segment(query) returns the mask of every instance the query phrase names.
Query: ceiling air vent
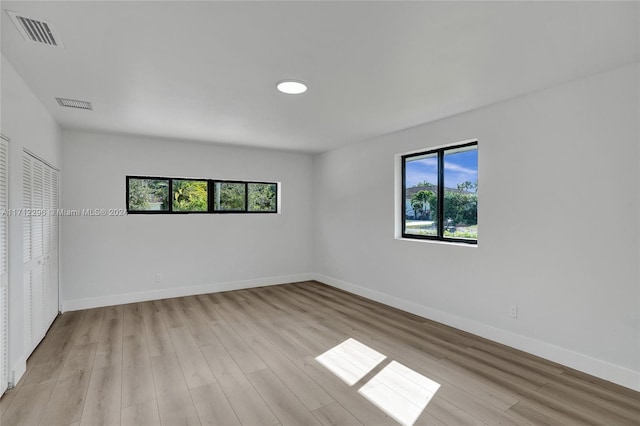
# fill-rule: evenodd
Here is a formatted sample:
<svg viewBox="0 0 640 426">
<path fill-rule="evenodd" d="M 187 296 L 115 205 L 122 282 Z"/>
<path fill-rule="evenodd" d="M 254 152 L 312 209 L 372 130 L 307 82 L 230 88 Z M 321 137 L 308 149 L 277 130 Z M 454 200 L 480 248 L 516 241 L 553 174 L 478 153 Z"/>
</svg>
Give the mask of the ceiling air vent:
<svg viewBox="0 0 640 426">
<path fill-rule="evenodd" d="M 49 23 L 20 15 L 14 12 L 6 10 L 8 15 L 9 15 L 21 34 L 26 40 L 55 47 L 63 47 L 62 43 L 59 37 L 55 35 L 52 27 Z"/>
<path fill-rule="evenodd" d="M 56 99 L 60 106 L 73 108 L 89 110 L 93 110 L 92 105 L 90 102 L 85 101 L 68 99 L 64 98 L 60 98 L 56 97 Z"/>
</svg>

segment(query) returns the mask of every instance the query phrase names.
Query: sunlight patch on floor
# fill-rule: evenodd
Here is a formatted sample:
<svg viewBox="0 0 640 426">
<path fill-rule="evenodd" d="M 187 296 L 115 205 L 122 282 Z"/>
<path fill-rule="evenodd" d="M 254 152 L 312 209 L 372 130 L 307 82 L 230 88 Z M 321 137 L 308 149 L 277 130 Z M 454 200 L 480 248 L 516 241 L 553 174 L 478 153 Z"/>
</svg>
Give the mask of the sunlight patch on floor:
<svg viewBox="0 0 640 426">
<path fill-rule="evenodd" d="M 404 426 L 412 426 L 417 420 L 441 385 L 396 361 L 392 360 L 365 384 L 357 392 Z M 350 338 L 314 359 L 350 386 L 354 385 L 385 360 L 386 356 L 352 338 Z"/>
<path fill-rule="evenodd" d="M 318 362 L 331 371 L 350 386 L 354 385 L 387 357 L 352 338 L 350 338 L 316 358 Z"/>
<path fill-rule="evenodd" d="M 418 373 L 395 361 L 394 360 L 357 391 L 362 395 L 385 412 L 403 425 L 413 425 L 438 389 L 440 384 Z"/>
</svg>

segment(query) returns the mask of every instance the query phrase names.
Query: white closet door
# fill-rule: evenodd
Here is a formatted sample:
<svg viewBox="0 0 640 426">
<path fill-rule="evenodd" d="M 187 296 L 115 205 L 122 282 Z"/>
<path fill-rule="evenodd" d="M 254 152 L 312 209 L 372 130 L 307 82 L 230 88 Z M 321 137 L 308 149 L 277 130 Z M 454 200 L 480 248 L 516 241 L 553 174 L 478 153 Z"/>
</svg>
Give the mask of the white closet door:
<svg viewBox="0 0 640 426">
<path fill-rule="evenodd" d="M 58 314 L 58 293 L 59 282 L 58 277 L 58 217 L 55 213 L 58 208 L 58 172 L 48 167 L 45 170 L 45 204 L 50 214 L 44 217 L 45 222 L 44 227 L 45 231 L 44 278 L 43 282 L 44 288 L 44 296 L 43 300 L 45 329 L 48 329 L 51 324 Z"/>
<path fill-rule="evenodd" d="M 8 386 L 8 282 L 8 216 L 5 214 L 0 214 L 0 396 L 4 393 Z M 8 144 L 3 136 L 0 140 L 0 212 L 6 213 L 8 206 Z"/>
<path fill-rule="evenodd" d="M 50 295 L 48 299 L 49 303 L 49 324 L 55 319 L 59 311 L 59 260 L 58 247 L 59 241 L 58 234 L 59 224 L 58 226 L 59 217 L 57 213 L 50 216 L 50 244 L 51 242 L 50 257 L 48 260 L 49 268 L 48 280 L 49 280 Z M 59 172 L 51 169 L 51 209 L 56 212 L 59 210 Z"/>
<path fill-rule="evenodd" d="M 58 172 L 25 151 L 23 158 L 23 179 L 24 207 L 27 211 L 24 220 L 24 246 L 23 259 L 24 277 L 25 349 L 28 355 L 32 352 L 45 335 L 48 329 L 58 312 L 58 256 L 57 252 L 58 232 L 57 216 L 51 213 L 58 205 Z"/>
</svg>

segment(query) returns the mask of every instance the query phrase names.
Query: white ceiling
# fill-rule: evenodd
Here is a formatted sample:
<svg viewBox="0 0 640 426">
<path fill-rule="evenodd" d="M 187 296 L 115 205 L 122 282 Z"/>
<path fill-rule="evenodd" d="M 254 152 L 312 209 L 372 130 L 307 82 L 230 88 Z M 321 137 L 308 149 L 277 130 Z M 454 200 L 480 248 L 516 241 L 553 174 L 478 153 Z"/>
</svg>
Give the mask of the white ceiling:
<svg viewBox="0 0 640 426">
<path fill-rule="evenodd" d="M 48 2 L 2 1 L 2 52 L 63 127 L 316 152 L 410 127 L 639 60 L 639 3 L 585 2 L 220 2 L 125 2 Z M 62 50 L 24 41 L 4 9 L 52 23 L 65 46 Z M 309 91 L 301 96 L 282 95 L 275 90 L 277 80 L 292 78 L 308 81 Z M 54 100 L 55 96 L 92 101 L 94 112 L 61 108 Z"/>
</svg>

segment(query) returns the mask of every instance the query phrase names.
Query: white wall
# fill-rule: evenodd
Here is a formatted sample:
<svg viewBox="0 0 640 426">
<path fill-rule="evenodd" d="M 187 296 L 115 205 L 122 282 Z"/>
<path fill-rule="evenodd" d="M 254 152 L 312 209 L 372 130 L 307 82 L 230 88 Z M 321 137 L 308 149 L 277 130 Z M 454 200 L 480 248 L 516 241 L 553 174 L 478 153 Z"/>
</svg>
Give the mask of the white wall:
<svg viewBox="0 0 640 426">
<path fill-rule="evenodd" d="M 1 57 L 1 115 L 0 132 L 11 139 L 9 146 L 9 209 L 19 209 L 23 206 L 22 183 L 22 162 L 23 148 L 27 149 L 57 168 L 61 167 L 62 160 L 61 151 L 61 130 L 53 118 L 4 56 Z M 9 217 L 9 362 L 10 376 L 14 371 L 16 381 L 23 375 L 26 366 L 23 337 L 23 256 L 23 238 L 22 217 Z"/>
<path fill-rule="evenodd" d="M 268 181 L 281 182 L 282 214 L 259 214 L 132 215 L 117 217 L 62 217 L 61 269 L 64 309 L 69 310 L 111 304 L 309 279 L 311 271 L 312 159 L 311 155 L 139 137 L 65 131 L 63 152 L 65 160 L 63 179 L 64 209 L 125 209 L 125 175 L 138 175 Z M 162 281 L 156 282 L 156 274 L 162 274 Z"/>
<path fill-rule="evenodd" d="M 314 180 L 315 184 L 314 257 L 319 280 L 525 350 L 624 385 L 640 390 L 640 378 L 639 175 L 639 68 L 636 64 L 446 119 L 326 153 L 315 158 Z M 399 153 L 472 139 L 479 139 L 479 243 L 477 247 L 394 239 L 394 156 Z M 519 305 L 519 319 L 509 317 L 509 305 Z"/>
</svg>

